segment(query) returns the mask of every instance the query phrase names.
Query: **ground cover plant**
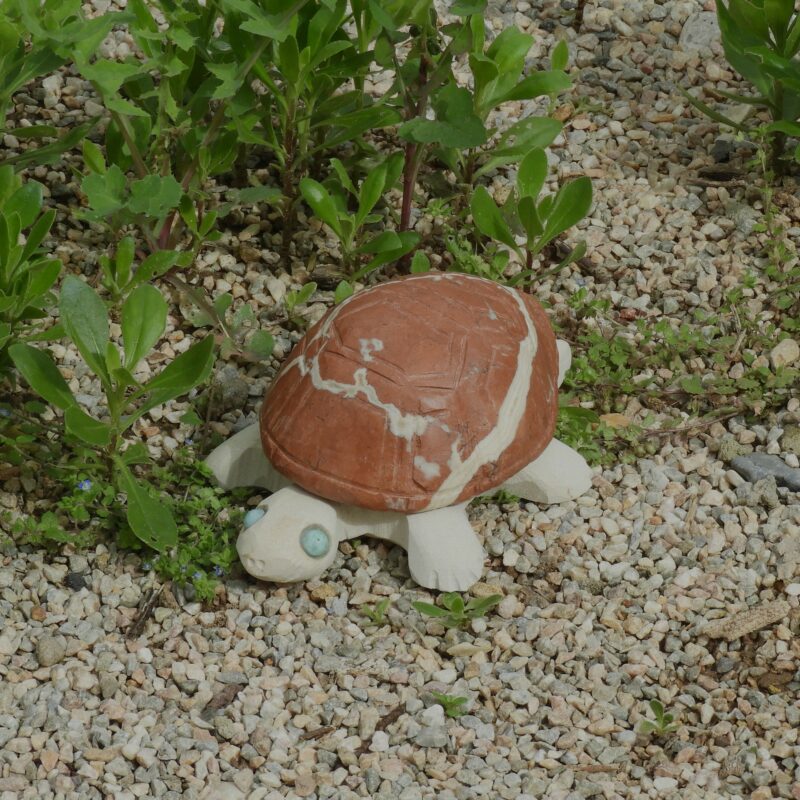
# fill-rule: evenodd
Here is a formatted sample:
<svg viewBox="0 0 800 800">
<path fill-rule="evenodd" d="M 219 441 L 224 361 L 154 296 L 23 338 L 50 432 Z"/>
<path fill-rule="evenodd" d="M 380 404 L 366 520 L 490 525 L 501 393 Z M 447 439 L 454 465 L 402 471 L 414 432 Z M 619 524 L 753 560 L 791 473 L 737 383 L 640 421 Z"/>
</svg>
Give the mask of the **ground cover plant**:
<svg viewBox="0 0 800 800">
<path fill-rule="evenodd" d="M 782 170 L 786 136 L 800 136 L 800 64 L 796 57 L 800 48 L 800 19 L 791 0 L 717 0 L 716 8 L 725 54 L 732 67 L 754 87 L 756 94 L 746 94 L 724 91 L 720 92 L 723 98 L 766 110 L 771 120 L 763 126 L 769 146 L 769 161 L 772 169 Z M 757 122 L 739 122 L 688 95 L 690 99 L 712 118 L 739 131 L 752 131 L 758 126 Z"/>
</svg>

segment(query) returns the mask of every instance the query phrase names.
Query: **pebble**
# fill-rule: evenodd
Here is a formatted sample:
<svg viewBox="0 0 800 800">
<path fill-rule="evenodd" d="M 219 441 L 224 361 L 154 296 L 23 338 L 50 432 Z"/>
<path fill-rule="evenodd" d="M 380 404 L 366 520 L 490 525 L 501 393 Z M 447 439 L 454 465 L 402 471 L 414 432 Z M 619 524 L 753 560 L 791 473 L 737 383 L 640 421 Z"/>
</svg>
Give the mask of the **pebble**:
<svg viewBox="0 0 800 800">
<path fill-rule="evenodd" d="M 789 467 L 779 456 L 760 453 L 752 453 L 742 456 L 738 456 L 731 461 L 731 466 L 746 480 L 752 483 L 771 477 L 780 485 L 785 486 L 795 492 L 800 490 L 800 469 Z"/>
<path fill-rule="evenodd" d="M 66 654 L 66 644 L 62 637 L 48 636 L 41 636 L 36 643 L 36 655 L 39 665 L 43 667 L 50 667 L 59 663 L 63 660 Z"/>
<path fill-rule="evenodd" d="M 774 369 L 778 369 L 785 366 L 791 365 L 800 360 L 800 344 L 796 341 L 789 338 L 784 338 L 770 351 L 770 361 Z"/>
</svg>

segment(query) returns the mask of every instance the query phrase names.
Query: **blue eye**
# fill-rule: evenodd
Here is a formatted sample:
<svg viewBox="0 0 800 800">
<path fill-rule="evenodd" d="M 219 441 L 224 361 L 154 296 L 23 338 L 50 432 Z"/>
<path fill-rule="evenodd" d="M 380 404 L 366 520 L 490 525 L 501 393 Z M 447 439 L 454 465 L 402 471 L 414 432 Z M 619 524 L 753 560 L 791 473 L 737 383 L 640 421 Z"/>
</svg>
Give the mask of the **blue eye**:
<svg viewBox="0 0 800 800">
<path fill-rule="evenodd" d="M 266 512 L 263 508 L 255 508 L 250 510 L 245 514 L 243 523 L 245 528 L 249 528 L 258 521 L 265 516 Z"/>
<path fill-rule="evenodd" d="M 330 538 L 327 532 L 323 528 L 316 526 L 310 526 L 303 531 L 300 538 L 301 547 L 307 555 L 313 558 L 320 558 L 324 556 L 330 548 Z"/>
</svg>

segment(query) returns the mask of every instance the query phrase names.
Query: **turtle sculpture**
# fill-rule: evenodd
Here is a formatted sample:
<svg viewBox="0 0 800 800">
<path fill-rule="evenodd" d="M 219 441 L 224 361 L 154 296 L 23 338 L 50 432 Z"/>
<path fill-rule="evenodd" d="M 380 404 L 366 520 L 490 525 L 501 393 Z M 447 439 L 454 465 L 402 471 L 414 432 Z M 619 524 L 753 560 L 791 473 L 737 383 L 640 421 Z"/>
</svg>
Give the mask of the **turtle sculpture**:
<svg viewBox="0 0 800 800">
<path fill-rule="evenodd" d="M 462 274 L 429 272 L 384 283 L 355 294 L 329 311 L 300 339 L 266 394 L 258 423 L 247 427 L 212 452 L 207 462 L 222 487 L 260 486 L 273 493 L 246 514 L 237 547 L 244 568 L 256 578 L 283 583 L 316 578 L 332 564 L 341 540 L 369 535 L 396 543 L 407 551 L 411 576 L 422 586 L 440 590 L 466 590 L 482 575 L 485 553 L 467 517 L 466 505 L 475 496 L 502 489 L 537 503 L 556 503 L 577 497 L 590 487 L 591 470 L 579 454 L 553 437 L 558 406 L 557 389 L 570 363 L 569 345 L 556 340 L 542 306 L 529 295 L 482 278 Z"/>
</svg>

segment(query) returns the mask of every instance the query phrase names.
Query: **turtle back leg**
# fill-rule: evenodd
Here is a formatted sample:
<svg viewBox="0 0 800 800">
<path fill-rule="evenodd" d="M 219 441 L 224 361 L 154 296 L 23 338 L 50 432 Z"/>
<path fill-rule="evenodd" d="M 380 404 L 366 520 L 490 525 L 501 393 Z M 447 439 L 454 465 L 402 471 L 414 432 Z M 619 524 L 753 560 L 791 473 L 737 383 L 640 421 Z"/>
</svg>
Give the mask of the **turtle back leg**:
<svg viewBox="0 0 800 800">
<path fill-rule="evenodd" d="M 501 488 L 513 494 L 534 502 L 546 504 L 558 503 L 577 498 L 590 488 L 592 475 L 591 469 L 583 457 L 577 452 L 557 439 L 553 439 L 538 458 L 504 483 Z M 572 360 L 570 345 L 562 340 L 557 340 L 558 357 L 559 357 L 557 382 L 560 387 Z"/>
<path fill-rule="evenodd" d="M 407 550 L 411 575 L 418 584 L 427 588 L 444 591 L 465 591 L 483 575 L 485 553 L 467 517 L 465 503 L 455 506 L 409 515 L 407 519 L 408 537 Z"/>
<path fill-rule="evenodd" d="M 553 504 L 577 498 L 591 487 L 592 471 L 586 461 L 578 452 L 554 438 L 544 451 L 531 463 L 504 483 L 501 488 L 513 494 L 536 503 Z"/>
<path fill-rule="evenodd" d="M 226 490 L 242 486 L 264 487 L 273 493 L 293 483 L 276 471 L 264 454 L 261 442 L 259 424 L 253 424 L 234 435 L 214 450 L 208 457 L 205 463 L 210 468 L 219 484 Z"/>
</svg>

